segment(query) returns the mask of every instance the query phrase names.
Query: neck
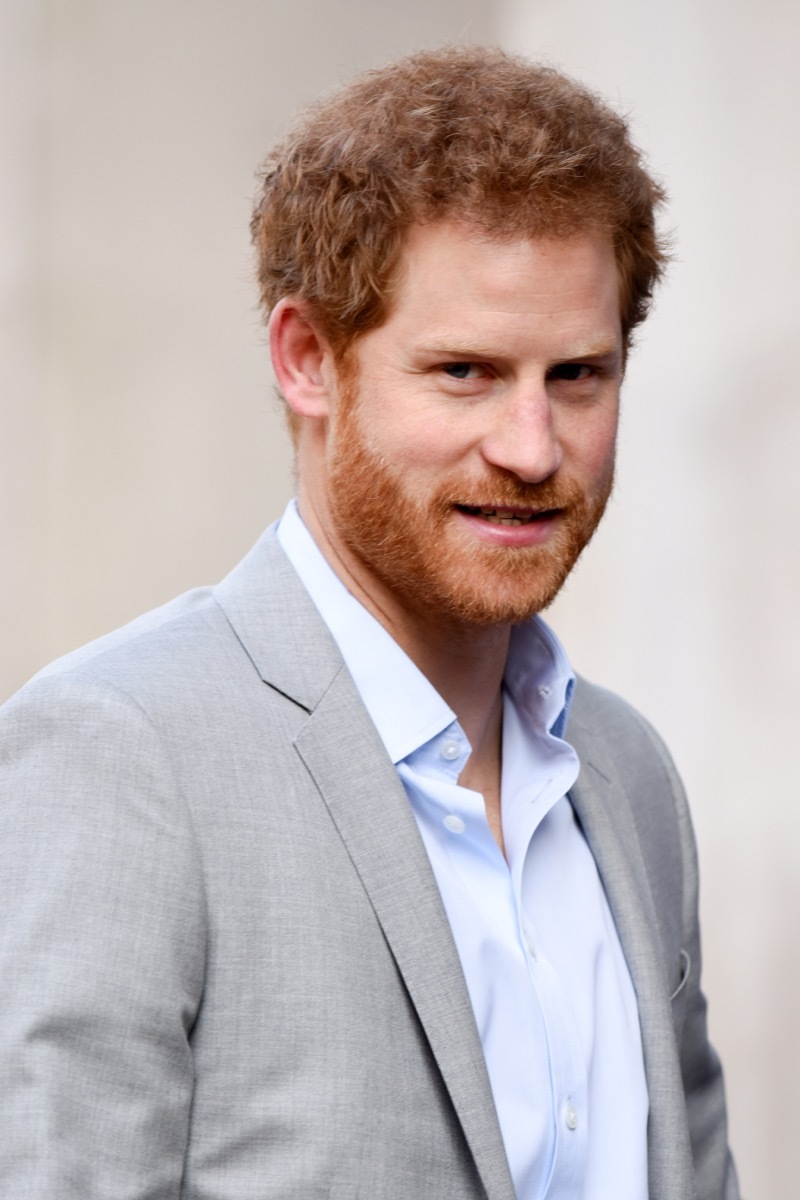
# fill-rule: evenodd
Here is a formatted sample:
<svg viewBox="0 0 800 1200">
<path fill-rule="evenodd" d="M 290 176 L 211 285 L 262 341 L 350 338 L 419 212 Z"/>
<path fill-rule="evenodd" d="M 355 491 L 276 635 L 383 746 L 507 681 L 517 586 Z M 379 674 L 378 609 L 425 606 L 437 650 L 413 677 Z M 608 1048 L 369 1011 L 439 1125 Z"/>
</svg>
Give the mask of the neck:
<svg viewBox="0 0 800 1200">
<path fill-rule="evenodd" d="M 476 754 L 485 741 L 488 731 L 497 725 L 502 683 L 508 652 L 510 628 L 506 626 L 479 628 L 408 619 L 403 613 L 405 619 L 385 624 L 391 634 L 436 689 L 456 715 Z"/>
</svg>

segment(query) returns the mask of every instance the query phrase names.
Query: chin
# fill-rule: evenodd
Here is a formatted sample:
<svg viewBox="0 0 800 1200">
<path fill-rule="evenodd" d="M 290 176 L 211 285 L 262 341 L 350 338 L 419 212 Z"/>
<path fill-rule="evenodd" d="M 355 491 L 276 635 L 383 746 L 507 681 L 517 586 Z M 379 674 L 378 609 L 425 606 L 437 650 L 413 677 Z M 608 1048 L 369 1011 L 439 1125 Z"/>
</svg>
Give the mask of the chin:
<svg viewBox="0 0 800 1200">
<path fill-rule="evenodd" d="M 405 608 L 427 623 L 478 628 L 524 623 L 552 603 L 572 569 L 587 539 L 574 532 L 558 538 L 552 546 L 538 546 L 524 550 L 494 547 L 471 547 L 468 551 L 459 543 L 447 545 L 447 536 L 437 541 L 436 548 L 425 542 L 392 554 L 370 554 L 367 565 L 371 571 Z M 364 545 L 359 547 L 363 562 Z"/>
</svg>

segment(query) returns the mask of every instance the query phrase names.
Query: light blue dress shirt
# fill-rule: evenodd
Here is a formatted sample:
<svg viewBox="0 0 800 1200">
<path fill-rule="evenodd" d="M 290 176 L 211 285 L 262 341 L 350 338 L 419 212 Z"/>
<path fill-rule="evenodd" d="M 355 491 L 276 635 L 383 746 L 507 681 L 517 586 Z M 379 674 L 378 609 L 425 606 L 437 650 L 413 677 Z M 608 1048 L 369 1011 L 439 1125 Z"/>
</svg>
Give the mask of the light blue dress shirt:
<svg viewBox="0 0 800 1200">
<path fill-rule="evenodd" d="M 277 537 L 333 636 L 408 795 L 446 909 L 474 1011 L 518 1200 L 647 1200 L 647 1094 L 635 993 L 598 873 L 567 796 L 580 770 L 577 755 L 564 736 L 574 676 L 558 638 L 540 618 L 514 629 L 504 678 L 501 804 L 505 859 L 489 829 L 482 796 L 457 784 L 471 748 L 453 712 L 391 636 L 348 591 L 318 549 L 292 501 L 280 523 Z"/>
</svg>

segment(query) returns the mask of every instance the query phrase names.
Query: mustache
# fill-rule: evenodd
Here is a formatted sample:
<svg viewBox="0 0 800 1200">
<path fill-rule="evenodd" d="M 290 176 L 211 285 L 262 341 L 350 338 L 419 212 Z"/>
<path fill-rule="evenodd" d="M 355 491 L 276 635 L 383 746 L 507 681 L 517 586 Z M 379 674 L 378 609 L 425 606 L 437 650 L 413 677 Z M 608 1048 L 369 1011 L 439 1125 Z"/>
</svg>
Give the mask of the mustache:
<svg viewBox="0 0 800 1200">
<path fill-rule="evenodd" d="M 582 489 L 574 481 L 549 479 L 538 483 L 528 483 L 515 477 L 506 475 L 484 480 L 448 481 L 437 494 L 436 503 L 443 513 L 455 506 L 470 508 L 514 508 L 547 511 L 558 509 L 572 509 L 583 506 L 585 500 Z"/>
</svg>

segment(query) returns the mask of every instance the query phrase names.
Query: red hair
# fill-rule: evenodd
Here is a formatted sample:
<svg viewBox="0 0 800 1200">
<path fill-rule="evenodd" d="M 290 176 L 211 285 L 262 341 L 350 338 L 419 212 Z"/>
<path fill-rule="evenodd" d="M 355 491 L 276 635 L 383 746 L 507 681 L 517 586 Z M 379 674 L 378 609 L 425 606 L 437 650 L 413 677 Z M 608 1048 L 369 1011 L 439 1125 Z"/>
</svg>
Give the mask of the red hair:
<svg viewBox="0 0 800 1200">
<path fill-rule="evenodd" d="M 419 53 L 361 75 L 343 89 L 309 109 L 269 155 L 261 171 L 262 186 L 251 223 L 263 305 L 267 313 L 283 295 L 302 298 L 340 356 L 357 337 L 385 319 L 406 231 L 413 224 L 448 218 L 463 220 L 491 236 L 566 236 L 587 229 L 606 230 L 613 242 L 619 273 L 622 329 L 626 341 L 647 313 L 654 286 L 663 272 L 667 254 L 656 230 L 654 213 L 665 193 L 646 170 L 623 119 L 592 92 L 560 72 L 490 48 L 449 48 Z"/>
</svg>

